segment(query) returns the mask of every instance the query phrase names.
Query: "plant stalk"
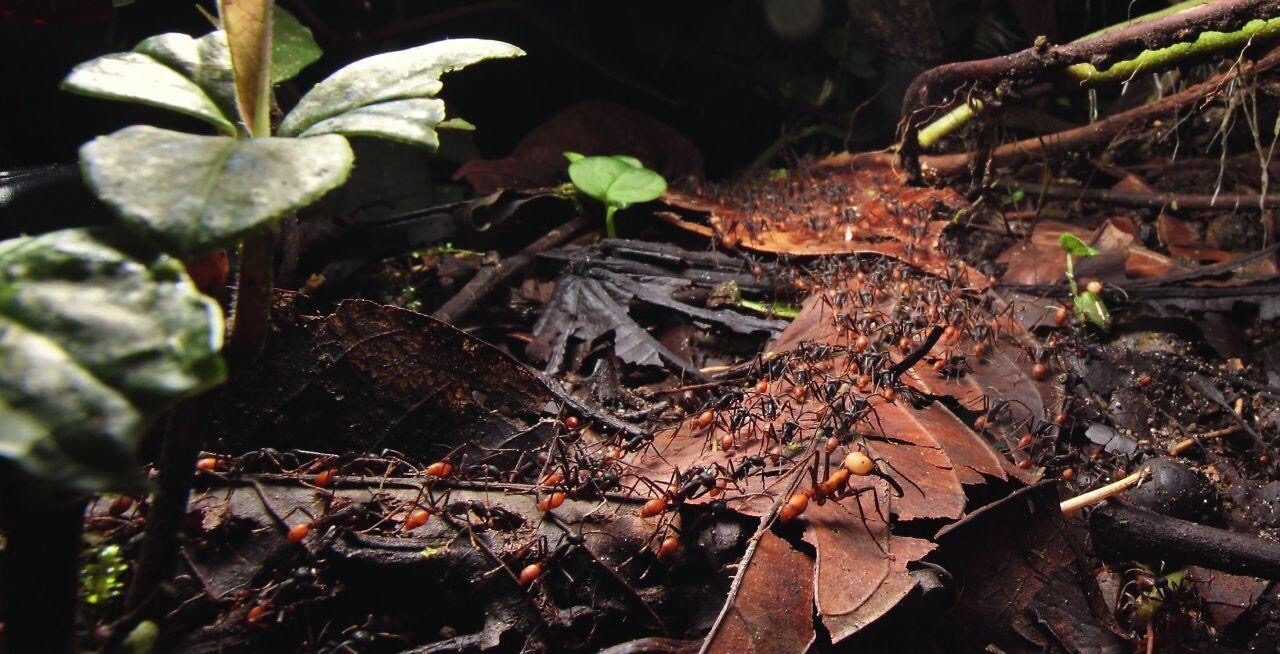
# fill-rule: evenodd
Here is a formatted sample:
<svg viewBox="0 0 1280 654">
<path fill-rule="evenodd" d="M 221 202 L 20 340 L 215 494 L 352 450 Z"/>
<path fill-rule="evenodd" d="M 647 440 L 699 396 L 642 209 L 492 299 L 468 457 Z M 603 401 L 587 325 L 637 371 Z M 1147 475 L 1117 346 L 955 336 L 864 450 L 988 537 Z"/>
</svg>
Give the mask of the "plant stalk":
<svg viewBox="0 0 1280 654">
<path fill-rule="evenodd" d="M 235 292 L 231 306 L 228 330 L 229 334 L 224 347 L 224 352 L 233 371 L 253 361 L 262 351 L 268 334 L 273 282 L 273 264 L 272 260 L 274 235 L 273 230 L 264 230 L 246 237 L 240 248 L 239 271 Z"/>
<path fill-rule="evenodd" d="M 188 505 L 195 467 L 201 445 L 206 415 L 207 394 L 186 400 L 173 410 L 167 423 L 160 458 L 157 464 L 157 486 L 146 515 L 146 522 L 141 549 L 126 599 L 125 611 L 134 611 L 148 602 L 163 583 L 170 579 L 177 563 L 181 529 Z"/>
<path fill-rule="evenodd" d="M 605 222 L 606 222 L 606 237 L 612 239 L 617 237 L 615 225 L 614 216 L 617 209 L 615 205 L 611 204 L 607 206 Z"/>
</svg>

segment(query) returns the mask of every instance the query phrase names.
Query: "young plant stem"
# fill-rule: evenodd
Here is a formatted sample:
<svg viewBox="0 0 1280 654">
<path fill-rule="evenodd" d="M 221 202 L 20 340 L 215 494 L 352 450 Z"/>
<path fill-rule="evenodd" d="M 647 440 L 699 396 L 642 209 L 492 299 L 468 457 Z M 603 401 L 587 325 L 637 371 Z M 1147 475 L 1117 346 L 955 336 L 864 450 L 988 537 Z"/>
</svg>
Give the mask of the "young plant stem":
<svg viewBox="0 0 1280 654">
<path fill-rule="evenodd" d="M 612 239 L 617 237 L 615 225 L 614 215 L 617 210 L 617 206 L 612 204 L 607 205 L 605 221 L 606 223 L 606 237 Z"/>
<path fill-rule="evenodd" d="M 1073 255 L 1068 253 L 1066 256 L 1066 277 L 1068 279 L 1073 299 L 1079 295 L 1078 287 L 1074 273 L 1074 265 Z"/>
<path fill-rule="evenodd" d="M 75 650 L 75 622 L 78 597 L 81 541 L 87 498 L 78 495 L 59 499 L 33 498 L 18 484 L 5 484 L 0 491 L 0 527 L 5 535 L 3 566 L 0 570 L 0 600 L 4 609 L 0 619 L 4 626 L 0 636 L 0 654 L 46 653 L 51 654 L 72 654 Z"/>
<path fill-rule="evenodd" d="M 239 273 L 230 313 L 229 334 L 224 347 L 224 352 L 233 371 L 254 360 L 261 352 L 265 344 L 269 326 L 273 281 L 273 230 L 264 230 L 246 237 L 240 248 Z"/>
</svg>

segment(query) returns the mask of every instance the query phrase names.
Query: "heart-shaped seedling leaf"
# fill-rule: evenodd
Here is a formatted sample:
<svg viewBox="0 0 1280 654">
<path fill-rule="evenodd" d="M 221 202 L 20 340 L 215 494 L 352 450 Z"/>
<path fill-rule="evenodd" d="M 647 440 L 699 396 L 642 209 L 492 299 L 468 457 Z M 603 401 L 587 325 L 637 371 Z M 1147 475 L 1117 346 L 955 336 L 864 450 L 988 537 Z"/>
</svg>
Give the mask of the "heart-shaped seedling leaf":
<svg viewBox="0 0 1280 654">
<path fill-rule="evenodd" d="M 576 153 L 564 153 L 571 162 L 568 171 L 571 180 L 581 192 L 604 203 L 621 209 L 633 204 L 654 200 L 661 196 L 667 189 L 666 181 L 657 173 L 644 167 L 637 158 L 622 155 L 585 157 Z"/>
<path fill-rule="evenodd" d="M 222 342 L 223 318 L 217 303 L 199 293 L 178 261 L 160 254 L 120 228 L 64 229 L 39 236 L 0 241 L 0 412 L 0 472 L 9 468 L 48 490 L 94 492 L 136 490 L 144 485 L 133 452 L 144 430 L 158 414 L 180 400 L 221 382 L 226 374 L 219 353 Z"/>
<path fill-rule="evenodd" d="M 1098 250 L 1086 244 L 1077 236 L 1069 232 L 1063 232 L 1059 238 L 1060 246 L 1067 254 L 1078 257 L 1084 257 L 1093 256 L 1099 254 Z"/>
<path fill-rule="evenodd" d="M 346 139 L 335 134 L 310 138 L 266 138 L 244 139 L 198 136 L 146 126 L 133 126 L 86 143 L 80 151 L 84 177 L 96 194 L 122 218 L 127 226 L 168 252 L 187 261 L 232 244 L 250 232 L 264 227 L 284 213 L 306 206 L 345 181 L 353 162 L 353 154 Z"/>
</svg>

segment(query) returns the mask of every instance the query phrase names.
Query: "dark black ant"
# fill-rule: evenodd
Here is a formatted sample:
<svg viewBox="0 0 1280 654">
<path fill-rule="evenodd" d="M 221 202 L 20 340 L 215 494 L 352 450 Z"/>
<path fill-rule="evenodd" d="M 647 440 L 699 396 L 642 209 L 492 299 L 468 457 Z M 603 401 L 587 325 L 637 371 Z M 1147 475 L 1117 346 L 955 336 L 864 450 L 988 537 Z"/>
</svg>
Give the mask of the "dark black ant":
<svg viewBox="0 0 1280 654">
<path fill-rule="evenodd" d="M 731 469 L 731 477 L 736 481 L 740 481 L 744 479 L 751 473 L 754 468 L 759 468 L 763 470 L 765 463 L 764 457 L 760 455 L 750 455 L 742 458 L 736 466 Z"/>
</svg>

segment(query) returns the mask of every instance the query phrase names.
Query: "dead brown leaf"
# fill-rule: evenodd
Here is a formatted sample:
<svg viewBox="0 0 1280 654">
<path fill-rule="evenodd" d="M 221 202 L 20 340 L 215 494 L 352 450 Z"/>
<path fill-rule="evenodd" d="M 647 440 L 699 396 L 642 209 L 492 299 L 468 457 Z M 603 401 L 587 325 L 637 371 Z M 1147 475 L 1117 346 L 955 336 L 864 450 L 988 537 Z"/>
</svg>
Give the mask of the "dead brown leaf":
<svg viewBox="0 0 1280 654">
<path fill-rule="evenodd" d="M 951 189 L 909 187 L 901 176 L 890 169 L 859 169 L 823 176 L 794 172 L 785 179 L 765 181 L 746 189 L 730 189 L 718 194 L 697 194 L 669 191 L 662 199 L 677 212 L 660 212 L 661 217 L 682 228 L 709 237 L 716 237 L 727 246 L 789 255 L 821 255 L 867 253 L 884 254 L 940 277 L 957 277 L 969 285 L 984 287 L 988 282 L 985 276 L 949 254 L 941 239 L 954 214 L 969 204 L 962 195 Z"/>
</svg>

